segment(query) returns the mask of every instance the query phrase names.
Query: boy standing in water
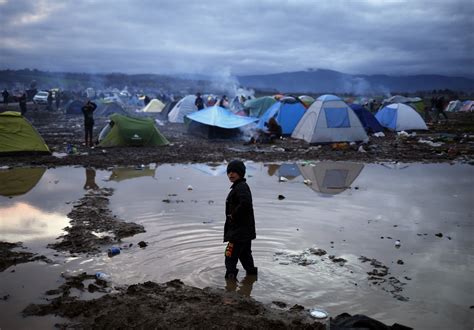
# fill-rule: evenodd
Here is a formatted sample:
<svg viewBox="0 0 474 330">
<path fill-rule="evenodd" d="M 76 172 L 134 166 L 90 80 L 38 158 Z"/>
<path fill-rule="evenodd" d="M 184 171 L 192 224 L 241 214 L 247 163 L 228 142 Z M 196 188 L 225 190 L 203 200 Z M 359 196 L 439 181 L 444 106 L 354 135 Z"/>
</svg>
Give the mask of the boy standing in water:
<svg viewBox="0 0 474 330">
<path fill-rule="evenodd" d="M 238 271 L 237 264 L 239 260 L 246 271 L 248 275 L 257 275 L 257 267 L 255 267 L 251 249 L 251 241 L 256 238 L 255 223 L 253 208 L 251 191 L 244 177 L 246 168 L 243 162 L 238 160 L 232 160 L 227 167 L 227 175 L 229 180 L 232 184 L 231 189 L 227 197 L 225 210 L 226 218 L 224 229 L 224 242 L 228 242 L 225 252 L 226 279 L 236 279 Z"/>
</svg>

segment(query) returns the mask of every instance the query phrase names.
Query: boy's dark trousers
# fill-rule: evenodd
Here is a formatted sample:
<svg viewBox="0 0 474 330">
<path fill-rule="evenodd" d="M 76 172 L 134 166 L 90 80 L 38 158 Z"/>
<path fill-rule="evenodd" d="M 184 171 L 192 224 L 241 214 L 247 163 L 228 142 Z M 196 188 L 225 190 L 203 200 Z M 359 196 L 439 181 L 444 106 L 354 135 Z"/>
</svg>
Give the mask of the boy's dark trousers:
<svg viewBox="0 0 474 330">
<path fill-rule="evenodd" d="M 225 254 L 226 278 L 236 277 L 238 272 L 237 265 L 239 260 L 246 271 L 248 275 L 257 275 L 257 269 L 254 265 L 254 262 L 251 249 L 251 240 L 247 241 L 229 242 L 226 248 Z"/>
</svg>

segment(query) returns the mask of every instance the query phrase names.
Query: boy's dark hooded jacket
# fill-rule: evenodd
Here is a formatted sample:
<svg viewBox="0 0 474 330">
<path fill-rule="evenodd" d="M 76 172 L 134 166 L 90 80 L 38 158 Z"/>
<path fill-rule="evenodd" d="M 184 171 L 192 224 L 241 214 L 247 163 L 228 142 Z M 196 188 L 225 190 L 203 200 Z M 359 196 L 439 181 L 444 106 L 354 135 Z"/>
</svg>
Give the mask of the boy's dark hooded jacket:
<svg viewBox="0 0 474 330">
<path fill-rule="evenodd" d="M 228 195 L 226 201 L 226 220 L 224 228 L 224 242 L 247 241 L 252 240 L 256 238 L 255 223 L 252 201 L 252 197 L 250 189 L 246 182 L 246 178 L 242 178 L 235 182 L 234 182 Z"/>
</svg>

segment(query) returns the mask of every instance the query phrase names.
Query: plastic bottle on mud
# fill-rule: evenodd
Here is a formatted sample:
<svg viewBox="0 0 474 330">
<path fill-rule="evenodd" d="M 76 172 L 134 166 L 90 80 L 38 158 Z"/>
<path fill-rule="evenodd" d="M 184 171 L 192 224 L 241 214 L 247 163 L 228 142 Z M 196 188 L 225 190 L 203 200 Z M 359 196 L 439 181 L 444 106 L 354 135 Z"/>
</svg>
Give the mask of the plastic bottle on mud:
<svg viewBox="0 0 474 330">
<path fill-rule="evenodd" d="M 110 247 L 112 248 L 108 249 L 108 256 L 111 257 L 112 257 L 116 255 L 120 254 L 120 248 L 116 247 Z"/>
<path fill-rule="evenodd" d="M 310 314 L 313 318 L 314 318 L 319 322 L 325 325 L 325 329 L 328 330 L 330 329 L 330 320 L 329 313 L 326 311 L 322 309 L 318 308 L 311 309 Z"/>
<path fill-rule="evenodd" d="M 105 273 L 101 272 L 96 272 L 95 277 L 96 275 L 96 279 L 102 281 L 106 282 L 110 282 L 111 280 L 111 276 Z"/>
</svg>

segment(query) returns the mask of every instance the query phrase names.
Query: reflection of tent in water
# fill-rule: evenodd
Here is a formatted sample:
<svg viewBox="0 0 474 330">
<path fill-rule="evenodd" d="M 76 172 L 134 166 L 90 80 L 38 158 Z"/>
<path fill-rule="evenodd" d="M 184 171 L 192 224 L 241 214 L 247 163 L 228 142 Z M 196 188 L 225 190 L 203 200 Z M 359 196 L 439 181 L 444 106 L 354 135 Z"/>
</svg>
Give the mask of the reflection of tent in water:
<svg viewBox="0 0 474 330">
<path fill-rule="evenodd" d="M 156 168 L 141 168 L 139 169 L 127 167 L 122 167 L 124 168 L 117 168 L 113 169 L 111 174 L 109 178 L 109 181 L 114 181 L 118 182 L 123 181 L 129 179 L 131 179 L 148 176 L 154 178 L 155 174 Z"/>
<path fill-rule="evenodd" d="M 358 176 L 362 170 L 364 166 L 363 164 L 348 162 L 321 162 L 314 165 L 305 165 L 307 166 L 298 165 L 301 173 L 305 180 L 309 180 L 308 184 L 314 191 L 326 194 L 337 194 L 342 192 L 348 188 Z"/>
<path fill-rule="evenodd" d="M 268 166 L 268 170 L 267 172 L 269 176 L 273 176 L 277 172 L 279 177 L 284 177 L 287 179 L 291 180 L 301 175 L 298 165 L 294 163 L 286 163 L 282 164 L 270 164 L 266 166 Z"/>
<path fill-rule="evenodd" d="M 36 168 L 19 168 L 3 170 L 0 170 L 0 195 L 9 197 L 12 196 L 22 195 L 28 192 L 35 187 L 47 169 L 38 167 Z"/>
<path fill-rule="evenodd" d="M 207 174 L 211 176 L 217 176 L 226 175 L 227 169 L 227 165 L 219 165 L 215 166 L 204 164 L 192 164 L 191 167 L 203 173 Z"/>
</svg>

